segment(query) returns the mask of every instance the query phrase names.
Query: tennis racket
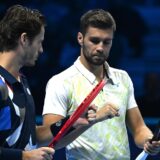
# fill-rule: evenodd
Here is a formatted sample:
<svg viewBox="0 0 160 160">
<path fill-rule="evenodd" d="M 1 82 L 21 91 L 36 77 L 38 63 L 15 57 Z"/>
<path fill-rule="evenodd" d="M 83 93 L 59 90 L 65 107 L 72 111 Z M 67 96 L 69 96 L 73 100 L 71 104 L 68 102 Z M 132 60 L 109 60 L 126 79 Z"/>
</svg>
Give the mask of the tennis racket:
<svg viewBox="0 0 160 160">
<path fill-rule="evenodd" d="M 49 145 L 49 147 L 54 147 L 54 146 L 67 132 L 72 126 L 77 119 L 81 116 L 90 104 L 98 94 L 104 86 L 106 83 L 106 81 L 105 80 L 101 80 L 93 89 L 89 94 L 82 102 L 75 111 L 66 122 L 61 129 L 53 139 Z"/>
<path fill-rule="evenodd" d="M 159 120 L 157 128 L 152 139 L 151 138 L 151 142 L 154 141 L 160 140 L 160 120 Z M 137 160 L 146 160 L 147 156 L 148 158 L 148 153 L 147 153 L 144 151 L 142 151 L 138 156 L 136 159 Z"/>
</svg>

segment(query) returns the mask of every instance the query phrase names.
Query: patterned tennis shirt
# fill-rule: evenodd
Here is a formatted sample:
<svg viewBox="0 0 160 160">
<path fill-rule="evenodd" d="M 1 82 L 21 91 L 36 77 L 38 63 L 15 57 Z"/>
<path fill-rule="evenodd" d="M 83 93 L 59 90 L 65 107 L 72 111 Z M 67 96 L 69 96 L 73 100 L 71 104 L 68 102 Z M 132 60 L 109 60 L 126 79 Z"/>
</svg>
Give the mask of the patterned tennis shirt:
<svg viewBox="0 0 160 160">
<path fill-rule="evenodd" d="M 130 152 L 127 131 L 125 121 L 126 115 L 126 111 L 132 108 L 137 106 L 134 95 L 134 91 L 132 82 L 129 76 L 125 71 L 113 68 L 109 66 L 106 61 L 105 66 L 107 77 L 106 75 L 107 82 L 103 89 L 91 103 L 94 104 L 100 108 L 104 106 L 107 103 L 113 103 L 119 108 L 119 112 L 120 116 L 105 120 L 102 122 L 97 123 L 91 127 L 82 134 L 75 140 L 67 146 L 66 151 L 68 160 L 130 160 Z M 57 114 L 62 116 L 71 115 L 91 91 L 98 83 L 95 76 L 83 66 L 78 58 L 72 66 L 61 73 L 52 77 L 49 81 L 46 88 L 46 94 L 43 112 L 43 115 L 49 113 Z"/>
</svg>

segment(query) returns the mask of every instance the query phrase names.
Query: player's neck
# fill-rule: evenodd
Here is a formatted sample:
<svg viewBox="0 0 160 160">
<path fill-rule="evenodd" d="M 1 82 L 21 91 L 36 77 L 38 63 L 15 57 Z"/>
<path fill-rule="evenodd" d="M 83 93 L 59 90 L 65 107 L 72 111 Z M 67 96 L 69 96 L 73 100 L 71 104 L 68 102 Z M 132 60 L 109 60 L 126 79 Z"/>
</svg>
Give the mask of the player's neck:
<svg viewBox="0 0 160 160">
<path fill-rule="evenodd" d="M 13 53 L 9 52 L 2 52 L 4 53 L 0 53 L 0 65 L 4 68 L 18 80 L 19 78 L 19 73 L 20 65 L 19 67 L 18 63 L 16 63 L 16 57 L 13 55 L 15 55 L 13 51 Z"/>
</svg>

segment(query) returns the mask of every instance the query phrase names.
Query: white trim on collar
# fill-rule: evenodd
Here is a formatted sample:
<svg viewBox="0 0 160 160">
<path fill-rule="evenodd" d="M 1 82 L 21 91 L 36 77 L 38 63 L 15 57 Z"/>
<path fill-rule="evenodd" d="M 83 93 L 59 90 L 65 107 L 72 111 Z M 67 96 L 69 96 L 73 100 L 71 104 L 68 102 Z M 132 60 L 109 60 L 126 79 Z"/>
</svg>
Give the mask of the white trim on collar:
<svg viewBox="0 0 160 160">
<path fill-rule="evenodd" d="M 75 60 L 74 65 L 79 72 L 87 79 L 89 79 L 87 80 L 91 82 L 90 83 L 94 84 L 96 80 L 96 78 L 94 74 L 89 71 L 89 70 L 85 68 L 83 64 L 81 63 L 80 58 L 79 56 L 76 61 Z M 116 78 L 115 77 L 111 68 L 107 62 L 105 62 L 104 67 L 105 65 L 106 75 L 107 73 L 106 77 L 110 79 L 109 80 L 112 84 L 116 84 L 118 83 Z"/>
<path fill-rule="evenodd" d="M 79 58 L 74 62 L 74 65 L 79 72 L 87 79 L 89 79 L 87 80 L 91 82 L 90 83 L 94 84 L 96 80 L 96 78 L 94 74 L 92 73 L 87 69 L 86 69 L 79 59 L 81 57 L 77 57 Z"/>
</svg>

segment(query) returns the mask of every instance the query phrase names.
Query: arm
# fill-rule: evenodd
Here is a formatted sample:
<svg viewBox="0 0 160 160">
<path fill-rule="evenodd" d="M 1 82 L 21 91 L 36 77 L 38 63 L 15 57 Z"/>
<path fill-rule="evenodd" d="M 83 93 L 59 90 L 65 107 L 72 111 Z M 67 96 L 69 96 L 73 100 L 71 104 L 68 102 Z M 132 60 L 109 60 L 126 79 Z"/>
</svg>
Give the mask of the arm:
<svg viewBox="0 0 160 160">
<path fill-rule="evenodd" d="M 64 147 L 70 143 L 74 140 L 85 131 L 89 128 L 96 123 L 97 123 L 106 119 L 116 117 L 114 116 L 119 116 L 118 111 L 118 110 L 114 105 L 108 104 L 107 104 L 96 112 L 96 110 L 97 110 L 95 105 L 90 106 L 89 110 L 87 111 L 87 115 L 85 118 L 84 116 L 79 118 L 73 125 L 75 129 L 71 132 L 70 132 L 66 135 L 58 142 L 54 148 L 56 149 L 60 149 L 60 148 Z M 44 125 L 48 125 L 48 123 L 51 123 L 51 119 L 53 123 L 54 122 L 58 119 L 59 121 L 62 117 L 62 116 L 51 114 L 46 114 L 48 115 L 44 115 L 43 119 Z M 54 118 L 55 116 L 55 120 Z"/>
<path fill-rule="evenodd" d="M 52 140 L 52 139 L 58 132 L 62 127 L 64 123 L 68 120 L 69 116 L 65 118 L 62 116 L 54 115 L 55 117 L 55 121 L 52 118 L 52 114 L 47 114 L 48 119 L 49 119 L 54 123 L 51 123 L 46 120 L 45 124 L 47 125 L 45 125 L 37 126 L 36 129 L 36 134 L 37 140 L 39 144 L 48 142 Z M 59 122 L 58 125 L 56 122 Z M 61 118 L 58 118 L 59 117 Z"/>
<path fill-rule="evenodd" d="M 57 122 L 52 121 L 55 122 L 50 124 L 48 123 L 50 122 L 46 122 L 49 124 L 46 125 L 36 126 L 36 134 L 38 145 L 46 145 L 47 142 L 47 145 L 60 130 L 65 123 L 69 118 L 69 116 L 68 116 L 64 118 L 61 116 L 60 115 L 61 119 L 60 117 Z M 76 128 L 71 127 L 67 133 L 67 134 L 73 130 L 74 129 Z M 52 119 L 52 114 L 50 115 L 51 114 L 46 115 L 49 116 L 49 119 Z M 84 119 L 82 123 L 85 123 Z M 57 117 L 58 117 L 58 115 L 54 115 Z"/>
<path fill-rule="evenodd" d="M 143 148 L 145 152 L 149 154 L 154 155 L 158 154 L 160 151 L 160 140 L 150 142 L 153 136 L 153 134 L 150 129 L 146 126 L 144 122 L 140 112 L 138 108 L 139 107 L 135 107 L 135 108 L 128 110 L 127 113 L 126 121 L 129 128 L 133 136 L 134 140 L 136 144 L 139 148 Z"/>
<path fill-rule="evenodd" d="M 80 120 L 79 118 L 74 126 L 77 128 L 73 130 L 75 131 L 70 132 L 61 139 L 59 143 L 55 144 L 57 145 L 53 147 L 56 149 L 59 149 L 64 147 L 74 140 L 76 138 L 82 133 L 83 133 L 84 127 L 81 128 L 80 125 L 86 123 L 87 126 L 87 122 L 85 121 L 88 121 L 84 119 L 86 118 L 80 118 Z M 63 119 L 65 118 L 59 115 L 49 114 L 47 114 L 43 116 L 43 122 L 44 126 L 49 126 L 56 123 L 57 122 L 62 120 Z M 52 134 L 54 135 L 55 134 L 53 129 L 52 133 L 53 132 Z M 79 124 L 80 123 L 82 124 Z"/>
<path fill-rule="evenodd" d="M 139 148 L 143 148 L 146 141 L 152 138 L 153 135 L 151 131 L 145 124 L 138 107 L 137 107 L 127 110 L 126 118 L 126 122 L 128 127 L 132 134 L 135 142 L 136 144 Z"/>
<path fill-rule="evenodd" d="M 40 145 L 40 146 L 49 142 L 49 140 L 50 142 L 53 137 L 50 127 L 50 125 L 44 125 L 46 126 L 42 125 L 40 126 L 36 126 L 36 136 L 38 145 Z"/>
<path fill-rule="evenodd" d="M 149 142 L 153 136 L 152 132 L 151 131 L 145 124 L 142 117 L 138 107 L 137 106 L 134 96 L 134 91 L 133 84 L 129 76 L 128 77 L 129 90 L 128 97 L 128 107 L 131 106 L 131 109 L 128 109 L 126 113 L 126 123 L 132 134 L 135 142 L 138 147 L 142 148 L 149 153 L 158 153 L 158 150 L 160 150 L 160 142 L 156 141 L 155 143 L 155 140 L 152 144 L 150 143 Z M 133 109 L 132 106 L 135 106 Z M 156 144 L 153 144 L 154 143 Z"/>
</svg>

